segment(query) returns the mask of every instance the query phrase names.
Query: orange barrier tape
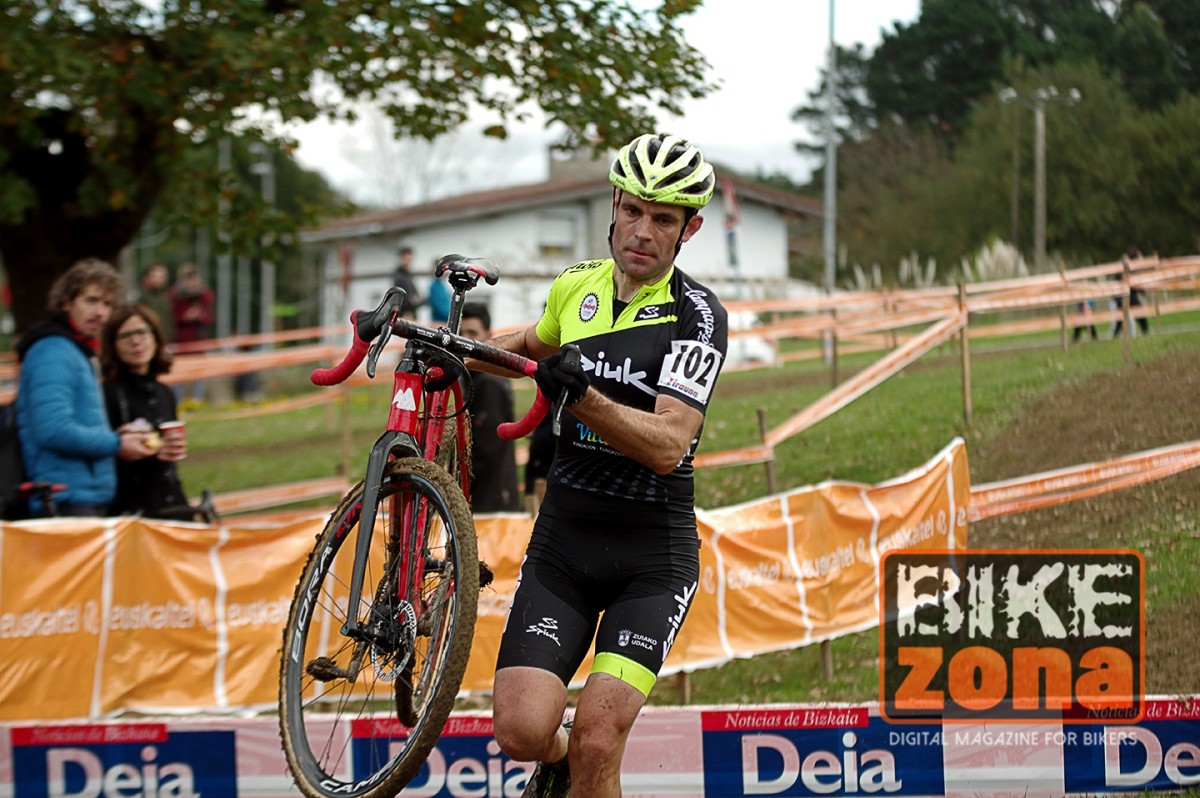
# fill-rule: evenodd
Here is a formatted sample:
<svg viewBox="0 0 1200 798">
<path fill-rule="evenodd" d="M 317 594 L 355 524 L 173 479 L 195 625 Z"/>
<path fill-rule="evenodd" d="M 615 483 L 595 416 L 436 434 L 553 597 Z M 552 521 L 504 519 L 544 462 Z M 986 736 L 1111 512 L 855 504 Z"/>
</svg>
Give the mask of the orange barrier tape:
<svg viewBox="0 0 1200 798">
<path fill-rule="evenodd" d="M 343 384 L 334 388 L 332 392 L 325 390 L 303 394 L 290 398 L 228 412 L 221 413 L 217 416 L 211 416 L 206 415 L 197 421 L 219 420 L 224 421 L 253 418 L 301 409 L 344 399 L 347 386 Z"/>
<path fill-rule="evenodd" d="M 985 504 L 1032 497 L 1046 493 L 1070 489 L 1093 483 L 1126 476 L 1152 468 L 1184 462 L 1200 454 L 1200 440 L 1145 451 L 1103 462 L 1085 464 L 1024 476 L 1017 478 L 977 485 L 972 488 L 972 502 Z"/>
<path fill-rule="evenodd" d="M 738 449 L 734 449 L 697 454 L 693 461 L 693 468 L 701 468 L 720 467 L 768 462 L 774 460 L 774 450 L 766 445 L 756 445 Z"/>
<path fill-rule="evenodd" d="M 233 514 L 251 510 L 277 506 L 344 494 L 351 484 L 344 476 L 336 476 L 279 485 L 221 493 L 213 496 L 213 503 L 219 514 Z"/>
<path fill-rule="evenodd" d="M 860 372 L 779 426 L 767 433 L 763 444 L 772 448 L 827 417 L 861 396 L 887 378 L 901 370 L 926 352 L 944 342 L 958 332 L 966 324 L 966 314 L 960 313 L 934 325 L 902 346 L 886 355 L 874 364 Z"/>
<path fill-rule="evenodd" d="M 1145 484 L 1200 466 L 1200 440 L 1188 443 L 1157 449 L 1102 463 L 1089 464 L 1032 475 L 1018 479 L 976 486 L 971 491 L 969 520 L 976 521 L 1067 503 Z"/>
<path fill-rule="evenodd" d="M 216 349 L 239 349 L 243 347 L 254 347 L 330 337 L 335 338 L 348 338 L 350 333 L 348 325 L 341 324 L 334 326 L 314 327 L 266 333 L 238 335 L 173 344 L 169 348 L 174 354 L 188 354 L 212 351 Z"/>
</svg>

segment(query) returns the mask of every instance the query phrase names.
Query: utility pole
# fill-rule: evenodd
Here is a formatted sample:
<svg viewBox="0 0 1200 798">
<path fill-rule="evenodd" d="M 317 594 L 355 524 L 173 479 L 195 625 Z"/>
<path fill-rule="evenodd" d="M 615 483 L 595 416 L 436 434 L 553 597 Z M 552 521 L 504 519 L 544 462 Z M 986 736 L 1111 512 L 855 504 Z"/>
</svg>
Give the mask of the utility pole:
<svg viewBox="0 0 1200 798">
<path fill-rule="evenodd" d="M 825 269 L 825 294 L 831 298 L 835 289 L 837 238 L 836 231 L 837 209 L 836 181 L 837 175 L 837 149 L 835 119 L 837 88 L 837 68 L 835 34 L 835 0 L 829 0 L 829 41 L 826 91 L 825 132 L 824 219 L 823 244 Z M 823 337 L 823 354 L 826 362 L 834 362 L 834 329 L 829 329 Z"/>
<path fill-rule="evenodd" d="M 217 244 L 218 248 L 216 292 L 217 301 L 216 324 L 216 333 L 218 338 L 226 338 L 232 333 L 232 312 L 233 284 L 231 270 L 231 253 L 232 237 L 229 232 L 230 220 L 229 203 L 222 189 L 219 201 Z M 219 178 L 223 190 L 232 167 L 231 144 L 229 137 L 224 135 L 219 142 L 218 168 Z"/>
<path fill-rule="evenodd" d="M 1035 183 L 1034 254 L 1035 272 L 1041 275 L 1045 259 L 1046 239 L 1046 191 L 1045 170 L 1046 166 L 1045 153 L 1045 99 L 1040 90 L 1035 95 L 1034 110 L 1035 164 Z"/>
<path fill-rule="evenodd" d="M 825 269 L 825 290 L 827 295 L 833 295 L 836 277 L 836 255 L 837 243 L 836 230 L 837 208 L 836 183 L 837 171 L 837 149 L 835 119 L 835 108 L 837 92 L 837 72 L 835 34 L 835 0 L 829 0 L 829 43 L 827 73 L 825 121 L 825 153 L 826 157 L 824 181 L 824 229 L 823 242 Z"/>
<path fill-rule="evenodd" d="M 260 333 L 266 334 L 274 331 L 275 277 L 275 268 L 273 262 L 266 255 L 272 236 L 264 232 L 260 240 Z M 263 142 L 257 142 L 251 146 L 251 151 L 260 159 L 250 167 L 251 171 L 261 177 L 261 184 L 262 199 L 267 206 L 273 208 L 276 201 L 276 171 L 271 148 Z M 263 348 L 270 348 L 268 344 Z"/>
<path fill-rule="evenodd" d="M 1068 105 L 1078 102 L 1081 96 L 1078 90 L 1072 88 L 1066 95 L 1060 95 L 1056 87 L 1048 86 L 1036 90 L 1030 95 L 1026 95 L 1011 87 L 1001 90 L 998 95 L 1003 103 L 1017 101 L 1034 112 L 1034 257 L 1035 273 L 1042 273 L 1046 255 L 1046 166 L 1045 111 L 1048 104 L 1057 103 Z"/>
</svg>

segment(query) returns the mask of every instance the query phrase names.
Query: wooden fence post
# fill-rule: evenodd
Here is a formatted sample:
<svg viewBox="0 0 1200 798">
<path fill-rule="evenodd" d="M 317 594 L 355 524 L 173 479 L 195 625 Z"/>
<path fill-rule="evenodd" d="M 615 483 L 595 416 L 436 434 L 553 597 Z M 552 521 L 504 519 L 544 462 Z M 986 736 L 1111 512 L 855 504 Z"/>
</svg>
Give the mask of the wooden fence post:
<svg viewBox="0 0 1200 798">
<path fill-rule="evenodd" d="M 822 640 L 819 646 L 821 662 L 822 675 L 826 681 L 831 681 L 833 676 L 833 660 L 830 639 Z"/>
<path fill-rule="evenodd" d="M 676 674 L 675 684 L 677 691 L 677 700 L 680 705 L 686 705 L 690 703 L 691 699 L 691 689 L 690 676 L 687 672 L 681 671 Z"/>
<path fill-rule="evenodd" d="M 830 353 L 831 375 L 831 387 L 835 387 L 839 384 L 838 363 L 838 341 L 837 318 L 837 311 L 835 307 L 831 311 L 832 324 L 829 330 Z"/>
<path fill-rule="evenodd" d="M 1123 256 L 1121 260 L 1123 271 L 1123 277 L 1122 282 L 1124 290 L 1121 299 L 1121 306 L 1123 321 L 1122 337 L 1123 357 L 1127 364 L 1131 358 L 1131 341 L 1132 333 L 1131 324 L 1132 320 L 1130 302 L 1130 278 L 1131 274 L 1129 257 Z"/>
<path fill-rule="evenodd" d="M 960 282 L 958 286 L 959 292 L 959 310 L 966 315 L 964 325 L 960 332 L 960 342 L 963 402 L 963 415 L 966 426 L 970 427 L 973 420 L 973 412 L 971 386 L 971 375 L 969 345 L 969 313 L 967 309 L 966 289 L 964 284 Z"/>
<path fill-rule="evenodd" d="M 1068 351 L 1068 304 L 1065 303 L 1059 306 L 1060 324 L 1060 344 L 1061 348 L 1064 353 Z M 1065 271 L 1065 265 L 1060 257 L 1058 264 L 1059 264 L 1059 273 L 1064 289 L 1069 288 L 1069 283 L 1066 278 Z"/>
<path fill-rule="evenodd" d="M 773 494 L 777 492 L 777 484 L 774 466 L 773 453 L 772 458 L 765 461 L 764 466 L 765 468 L 768 493 Z M 766 409 L 761 407 L 757 409 L 758 424 L 760 433 L 760 437 L 765 445 L 768 431 L 766 419 Z"/>
</svg>

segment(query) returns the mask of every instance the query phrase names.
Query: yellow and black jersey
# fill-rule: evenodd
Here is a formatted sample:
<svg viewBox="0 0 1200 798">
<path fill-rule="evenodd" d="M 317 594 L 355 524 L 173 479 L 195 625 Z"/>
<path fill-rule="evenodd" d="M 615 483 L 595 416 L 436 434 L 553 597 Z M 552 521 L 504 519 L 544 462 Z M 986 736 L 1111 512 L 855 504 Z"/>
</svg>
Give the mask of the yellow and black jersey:
<svg viewBox="0 0 1200 798">
<path fill-rule="evenodd" d="M 727 352 L 727 313 L 713 292 L 675 267 L 653 284 L 643 286 L 627 306 L 615 301 L 612 259 L 581 262 L 559 274 L 551 288 L 545 312 L 535 330 L 542 341 L 557 348 L 568 343 L 578 344 L 592 386 L 609 398 L 624 405 L 652 412 L 660 392 L 671 395 L 704 413 Z M 690 513 L 694 494 L 691 460 L 700 437 L 699 433 L 685 457 L 671 475 L 660 476 L 610 447 L 592 430 L 570 415 L 569 409 L 564 413 L 554 469 L 548 482 L 616 497 L 685 504 Z"/>
</svg>

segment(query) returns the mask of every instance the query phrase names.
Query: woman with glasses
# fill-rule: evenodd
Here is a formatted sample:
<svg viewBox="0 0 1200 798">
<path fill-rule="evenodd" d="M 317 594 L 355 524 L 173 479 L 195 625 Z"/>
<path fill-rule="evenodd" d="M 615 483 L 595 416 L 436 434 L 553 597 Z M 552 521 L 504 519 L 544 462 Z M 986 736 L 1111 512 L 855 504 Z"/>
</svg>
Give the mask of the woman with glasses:
<svg viewBox="0 0 1200 798">
<path fill-rule="evenodd" d="M 169 371 L 172 362 L 157 314 L 144 305 L 134 304 L 116 309 L 101 334 L 101 364 L 107 413 L 113 429 L 143 432 L 152 455 L 135 460 L 119 460 L 117 466 L 117 491 L 112 512 L 120 514 L 139 514 L 151 518 L 193 520 L 196 511 L 189 505 L 177 472 L 177 463 L 187 455 L 186 441 L 182 428 L 159 432 L 160 425 L 177 419 L 175 397 L 170 388 L 159 381 L 159 377 Z"/>
</svg>

